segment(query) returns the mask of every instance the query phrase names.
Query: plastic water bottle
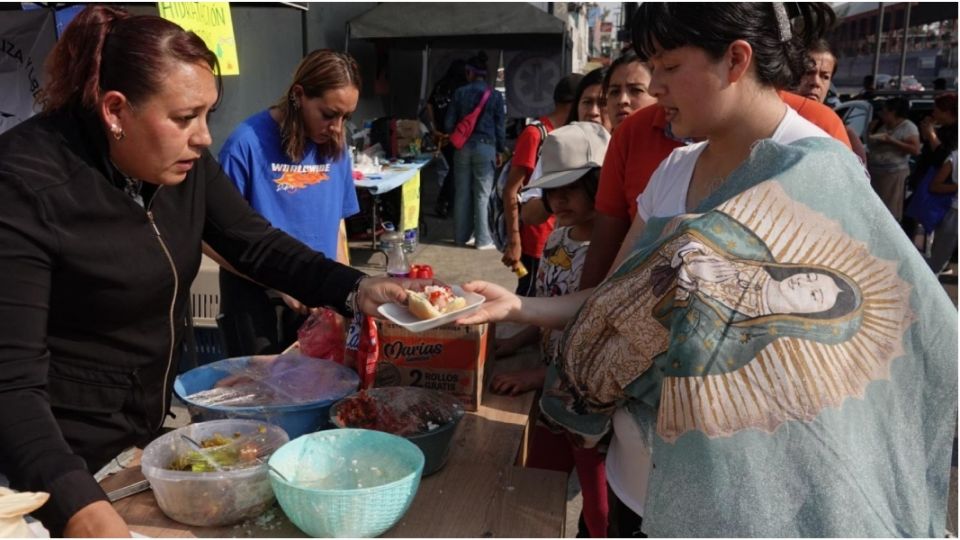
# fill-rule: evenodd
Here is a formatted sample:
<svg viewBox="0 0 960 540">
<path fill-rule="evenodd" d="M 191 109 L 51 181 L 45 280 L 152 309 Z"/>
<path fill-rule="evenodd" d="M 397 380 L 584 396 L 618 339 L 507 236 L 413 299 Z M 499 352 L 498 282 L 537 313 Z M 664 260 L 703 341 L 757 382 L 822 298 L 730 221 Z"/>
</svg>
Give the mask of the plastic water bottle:
<svg viewBox="0 0 960 540">
<path fill-rule="evenodd" d="M 407 253 L 413 253 L 417 247 L 418 239 L 418 231 L 416 228 L 405 230 L 403 237 L 403 250 Z"/>
<path fill-rule="evenodd" d="M 387 260 L 387 275 L 393 277 L 409 277 L 410 269 L 403 247 L 403 235 L 395 230 L 393 224 L 389 223 L 384 223 L 385 230 L 380 239 L 381 250 L 386 254 Z"/>
</svg>

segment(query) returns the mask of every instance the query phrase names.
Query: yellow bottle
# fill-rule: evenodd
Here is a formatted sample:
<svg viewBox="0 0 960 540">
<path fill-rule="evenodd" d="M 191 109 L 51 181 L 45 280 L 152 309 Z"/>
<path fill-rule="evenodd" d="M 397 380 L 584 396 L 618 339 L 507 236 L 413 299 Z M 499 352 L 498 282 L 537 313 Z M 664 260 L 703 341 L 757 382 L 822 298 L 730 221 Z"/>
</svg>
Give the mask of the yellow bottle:
<svg viewBox="0 0 960 540">
<path fill-rule="evenodd" d="M 528 272 L 527 268 L 521 262 L 517 262 L 517 263 L 512 269 L 515 274 L 518 278 L 522 278 L 526 276 Z"/>
</svg>

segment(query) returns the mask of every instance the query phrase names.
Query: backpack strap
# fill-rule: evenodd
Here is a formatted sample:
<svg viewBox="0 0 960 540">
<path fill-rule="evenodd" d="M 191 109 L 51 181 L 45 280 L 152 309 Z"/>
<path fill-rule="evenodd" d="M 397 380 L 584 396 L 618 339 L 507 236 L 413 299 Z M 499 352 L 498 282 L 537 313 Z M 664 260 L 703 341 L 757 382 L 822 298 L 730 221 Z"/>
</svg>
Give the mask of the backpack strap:
<svg viewBox="0 0 960 540">
<path fill-rule="evenodd" d="M 540 133 L 540 139 L 538 145 L 536 154 L 538 163 L 539 161 L 543 144 L 547 135 L 546 127 L 538 120 L 531 123 L 536 126 Z"/>
</svg>

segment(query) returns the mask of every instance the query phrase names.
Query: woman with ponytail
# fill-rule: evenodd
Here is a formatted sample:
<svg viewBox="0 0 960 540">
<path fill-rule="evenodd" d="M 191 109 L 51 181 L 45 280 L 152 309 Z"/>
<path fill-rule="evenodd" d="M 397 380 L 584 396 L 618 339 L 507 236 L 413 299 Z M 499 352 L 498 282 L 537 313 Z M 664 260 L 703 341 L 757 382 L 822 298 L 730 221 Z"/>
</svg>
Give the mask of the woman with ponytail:
<svg viewBox="0 0 960 540">
<path fill-rule="evenodd" d="M 243 197 L 272 224 L 330 258 L 348 264 L 346 241 L 341 238 L 341 221 L 359 210 L 346 140 L 346 123 L 357 106 L 361 84 L 359 67 L 351 55 L 326 49 L 313 51 L 301 61 L 287 90 L 274 106 L 243 121 L 227 139 L 219 153 L 219 162 Z M 220 270 L 221 314 L 229 327 L 235 329 L 235 343 L 228 342 L 228 356 L 280 353 L 296 339 L 296 332 L 306 319 L 307 308 L 287 295 L 266 288 L 224 268 Z M 286 304 L 278 314 L 275 299 L 278 295 Z"/>
<path fill-rule="evenodd" d="M 247 205 L 207 149 L 211 142 L 207 118 L 221 96 L 216 57 L 197 35 L 157 16 L 135 16 L 115 7 L 100 5 L 84 8 L 67 28 L 48 58 L 42 113 L 0 135 L 0 276 L 0 472 L 15 490 L 48 492 L 51 498 L 34 514 L 55 536 L 129 537 L 128 527 L 106 499 L 93 474 L 127 447 L 144 445 L 158 435 L 169 412 L 171 390 L 188 313 L 189 287 L 199 268 L 202 242 L 207 244 L 229 264 L 262 284 L 286 292 L 308 306 L 328 305 L 347 315 L 360 310 L 371 314 L 381 302 L 405 300 L 404 283 L 365 275 L 327 258 L 274 227 Z"/>
<path fill-rule="evenodd" d="M 548 370 L 540 404 L 544 416 L 585 447 L 609 443 L 605 469 L 610 490 L 610 537 L 844 537 L 943 536 L 957 398 L 957 312 L 924 261 L 871 190 L 857 156 L 785 104 L 777 90 L 794 84 L 805 69 L 805 50 L 834 19 L 830 7 L 821 3 L 643 3 L 632 22 L 634 48 L 654 68 L 650 88 L 676 135 L 700 141 L 674 150 L 658 167 L 637 202 L 637 214 L 608 277 L 599 286 L 561 297 L 520 299 L 497 285 L 476 280 L 463 286 L 488 298 L 481 309 L 458 323 L 509 321 L 565 330 L 555 362 Z M 787 271 L 779 278 L 747 267 Z"/>
</svg>

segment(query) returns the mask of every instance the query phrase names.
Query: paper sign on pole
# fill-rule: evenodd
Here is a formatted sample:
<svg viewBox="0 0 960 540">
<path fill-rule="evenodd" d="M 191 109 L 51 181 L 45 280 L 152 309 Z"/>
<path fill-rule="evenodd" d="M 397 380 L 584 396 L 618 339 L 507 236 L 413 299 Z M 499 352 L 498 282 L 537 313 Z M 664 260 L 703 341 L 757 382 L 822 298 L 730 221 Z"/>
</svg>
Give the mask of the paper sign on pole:
<svg viewBox="0 0 960 540">
<path fill-rule="evenodd" d="M 239 65 L 230 9 L 228 2 L 158 2 L 158 8 L 160 16 L 177 24 L 187 30 L 192 31 L 202 38 L 210 50 L 214 52 L 218 58 L 222 75 L 239 75 Z"/>
<path fill-rule="evenodd" d="M 420 206 L 420 174 L 419 170 L 412 179 L 404 183 L 402 187 L 402 207 L 401 226 L 400 230 L 404 231 L 418 227 Z"/>
</svg>

